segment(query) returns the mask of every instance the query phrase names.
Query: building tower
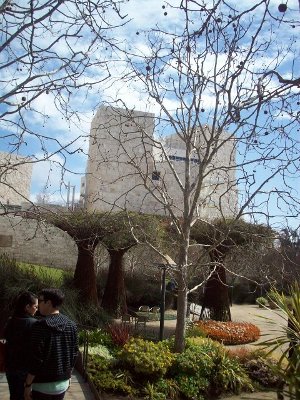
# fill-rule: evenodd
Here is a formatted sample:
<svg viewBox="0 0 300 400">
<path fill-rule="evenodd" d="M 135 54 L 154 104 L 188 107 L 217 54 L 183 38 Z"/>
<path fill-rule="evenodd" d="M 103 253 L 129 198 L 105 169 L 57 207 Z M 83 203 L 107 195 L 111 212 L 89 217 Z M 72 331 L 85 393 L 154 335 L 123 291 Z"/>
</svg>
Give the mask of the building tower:
<svg viewBox="0 0 300 400">
<path fill-rule="evenodd" d="M 186 147 L 179 135 L 175 134 L 156 139 L 154 132 L 155 118 L 154 114 L 109 107 L 101 107 L 92 121 L 86 177 L 83 181 L 82 196 L 85 200 L 85 206 L 88 210 L 109 211 L 127 210 L 152 214 L 169 215 L 170 208 L 177 215 L 182 215 L 183 205 L 183 195 L 180 185 L 184 185 L 186 166 Z M 234 145 L 228 134 L 224 132 L 219 133 L 211 148 L 214 153 L 213 157 L 207 157 L 207 149 L 213 134 L 208 127 L 204 127 L 205 131 L 195 130 L 195 149 L 189 154 L 190 166 L 190 180 L 192 184 L 201 172 L 203 175 L 197 212 L 201 218 L 210 219 L 222 216 L 231 218 L 237 211 L 237 196 L 235 172 L 235 160 Z M 191 190 L 196 190 L 196 186 Z"/>
</svg>

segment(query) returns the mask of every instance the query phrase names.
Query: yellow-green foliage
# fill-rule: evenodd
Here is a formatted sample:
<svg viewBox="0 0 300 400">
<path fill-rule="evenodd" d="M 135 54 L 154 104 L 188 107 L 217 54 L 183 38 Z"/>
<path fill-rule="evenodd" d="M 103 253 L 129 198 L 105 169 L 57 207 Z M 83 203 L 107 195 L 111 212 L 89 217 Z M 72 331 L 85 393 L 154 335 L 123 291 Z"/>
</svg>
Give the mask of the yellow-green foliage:
<svg viewBox="0 0 300 400">
<path fill-rule="evenodd" d="M 172 364 L 174 357 L 170 350 L 165 342 L 160 342 L 156 343 L 138 338 L 132 338 L 124 347 L 120 353 L 120 359 L 132 368 L 136 373 L 140 373 L 146 375 L 164 375 L 168 369 Z"/>
<path fill-rule="evenodd" d="M 102 370 L 94 373 L 92 380 L 97 389 L 101 392 L 104 391 L 108 391 L 120 393 L 126 395 L 134 396 L 137 392 L 132 383 L 127 371 L 123 371 L 119 370 L 115 371 L 107 370 Z"/>
<path fill-rule="evenodd" d="M 201 377 L 195 376 L 190 376 L 182 374 L 179 374 L 176 378 L 177 385 L 179 389 L 179 391 L 183 394 L 185 398 L 190 399 L 204 400 L 203 391 L 208 387 L 209 383 L 210 382 L 206 379 Z"/>
<path fill-rule="evenodd" d="M 18 262 L 19 269 L 25 272 L 30 272 L 33 274 L 38 277 L 47 278 L 47 280 L 53 280 L 53 283 L 57 283 L 55 284 L 60 286 L 63 280 L 64 276 L 68 275 L 72 276 L 71 272 L 67 270 L 57 268 L 44 266 L 35 264 L 31 264 L 22 262 Z"/>
<path fill-rule="evenodd" d="M 186 339 L 186 348 L 188 348 L 191 346 L 200 346 L 206 354 L 214 355 L 216 352 L 220 352 L 225 351 L 225 347 L 220 343 L 209 338 L 203 337 L 191 337 Z"/>
<path fill-rule="evenodd" d="M 101 345 L 93 346 L 89 346 L 88 349 L 88 354 L 91 355 L 97 355 L 107 360 L 113 360 L 114 358 L 112 354 L 111 354 L 109 350 L 106 346 L 99 344 Z M 84 352 L 83 351 L 83 346 L 80 346 L 80 351 Z"/>
</svg>

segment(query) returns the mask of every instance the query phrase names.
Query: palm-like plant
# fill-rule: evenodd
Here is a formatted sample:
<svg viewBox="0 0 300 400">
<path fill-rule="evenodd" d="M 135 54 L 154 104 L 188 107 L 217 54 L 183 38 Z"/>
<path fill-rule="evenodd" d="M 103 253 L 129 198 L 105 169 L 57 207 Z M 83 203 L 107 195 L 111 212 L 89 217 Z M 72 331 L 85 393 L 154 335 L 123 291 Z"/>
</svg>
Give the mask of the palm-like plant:
<svg viewBox="0 0 300 400">
<path fill-rule="evenodd" d="M 280 293 L 275 289 L 270 292 L 270 296 L 278 308 L 279 309 L 273 311 L 282 316 L 284 323 L 279 328 L 279 336 L 275 339 L 270 339 L 265 341 L 261 344 L 268 348 L 270 353 L 275 351 L 280 348 L 282 352 L 278 364 L 274 367 L 277 373 L 285 383 L 285 387 L 282 392 L 288 399 L 300 399 L 300 288 L 299 283 L 295 282 L 290 289 L 290 297 Z M 288 323 L 285 322 L 287 318 Z"/>
</svg>

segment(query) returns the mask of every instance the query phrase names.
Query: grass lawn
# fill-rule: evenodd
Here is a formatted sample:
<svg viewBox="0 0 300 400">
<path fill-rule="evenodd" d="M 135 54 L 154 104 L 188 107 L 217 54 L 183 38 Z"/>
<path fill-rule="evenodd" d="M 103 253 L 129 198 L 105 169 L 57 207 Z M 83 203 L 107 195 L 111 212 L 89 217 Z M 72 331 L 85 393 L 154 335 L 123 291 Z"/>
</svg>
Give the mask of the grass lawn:
<svg viewBox="0 0 300 400">
<path fill-rule="evenodd" d="M 44 280 L 48 280 L 53 281 L 53 284 L 60 285 L 62 284 L 63 278 L 66 274 L 70 274 L 70 276 L 72 276 L 72 272 L 57 268 L 44 266 L 40 265 L 30 264 L 22 262 L 18 263 L 19 268 L 25 272 L 27 271 L 32 273 L 36 276 L 41 278 Z"/>
</svg>

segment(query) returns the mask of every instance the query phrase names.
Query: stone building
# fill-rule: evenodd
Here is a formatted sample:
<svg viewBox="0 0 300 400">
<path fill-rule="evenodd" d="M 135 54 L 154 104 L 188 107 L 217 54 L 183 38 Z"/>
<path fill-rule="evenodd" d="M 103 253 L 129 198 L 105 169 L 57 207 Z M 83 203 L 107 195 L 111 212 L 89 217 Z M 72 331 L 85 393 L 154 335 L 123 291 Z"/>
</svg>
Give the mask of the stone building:
<svg viewBox="0 0 300 400">
<path fill-rule="evenodd" d="M 32 165 L 27 158 L 8 153 L 0 152 L 0 207 L 9 210 L 17 210 L 25 203 L 29 201 L 32 170 Z"/>
<path fill-rule="evenodd" d="M 183 196 L 179 181 L 183 183 L 186 164 L 185 145 L 179 135 L 175 134 L 166 136 L 158 140 L 154 134 L 155 118 L 154 114 L 108 107 L 100 107 L 92 122 L 86 176 L 82 182 L 82 195 L 85 199 L 85 205 L 88 210 L 108 211 L 125 209 L 145 213 L 168 214 L 170 210 L 177 215 L 182 215 L 183 207 Z M 209 219 L 221 216 L 230 217 L 237 212 L 237 196 L 235 172 L 235 156 L 233 140 L 229 140 L 229 135 L 225 132 L 220 133 L 217 140 L 211 141 L 210 127 L 204 127 L 205 132 L 195 131 L 195 150 L 190 157 L 190 172 L 191 182 L 196 178 L 201 170 L 201 163 L 206 162 L 206 152 L 209 142 L 210 152 L 215 147 L 220 146 L 220 150 L 214 155 L 206 166 L 202 184 L 198 206 L 198 212 L 201 218 Z"/>
</svg>

